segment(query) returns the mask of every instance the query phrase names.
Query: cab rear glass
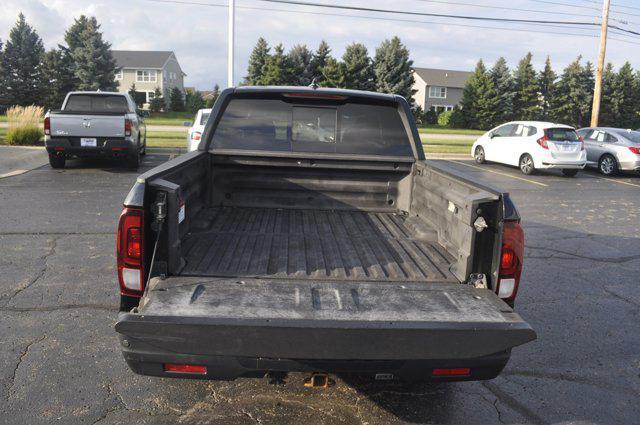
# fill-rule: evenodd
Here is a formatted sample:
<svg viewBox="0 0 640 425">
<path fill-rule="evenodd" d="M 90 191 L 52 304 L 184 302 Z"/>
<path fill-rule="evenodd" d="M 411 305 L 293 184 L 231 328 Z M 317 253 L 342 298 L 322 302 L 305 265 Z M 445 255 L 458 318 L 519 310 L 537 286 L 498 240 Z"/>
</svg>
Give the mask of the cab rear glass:
<svg viewBox="0 0 640 425">
<path fill-rule="evenodd" d="M 128 105 L 125 97 L 116 95 L 111 96 L 107 95 L 75 94 L 77 95 L 70 95 L 65 106 L 64 110 L 68 111 L 91 112 L 101 112 L 126 113 L 128 112 Z"/>
<path fill-rule="evenodd" d="M 544 131 L 547 136 L 548 140 L 553 141 L 579 141 L 579 138 L 575 130 L 566 128 L 549 128 Z"/>
<path fill-rule="evenodd" d="M 282 99 L 235 98 L 229 101 L 215 129 L 211 145 L 211 149 L 232 149 L 322 153 L 331 153 L 396 156 L 414 156 L 409 136 L 395 103 L 374 104 L 345 101 L 293 101 Z"/>
</svg>

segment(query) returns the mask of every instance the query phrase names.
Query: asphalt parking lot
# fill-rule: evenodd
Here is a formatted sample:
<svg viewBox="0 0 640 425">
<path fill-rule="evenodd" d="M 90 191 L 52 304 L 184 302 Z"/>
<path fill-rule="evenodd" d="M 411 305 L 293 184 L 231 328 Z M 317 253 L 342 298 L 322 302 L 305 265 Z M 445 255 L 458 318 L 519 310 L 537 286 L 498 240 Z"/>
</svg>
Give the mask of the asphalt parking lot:
<svg viewBox="0 0 640 425">
<path fill-rule="evenodd" d="M 122 201 L 138 173 L 112 163 L 70 161 L 67 170 L 54 170 L 47 166 L 0 181 L 0 380 L 2 387 L 0 423 L 217 423 L 221 424 L 280 423 L 553 423 L 564 422 L 605 423 L 637 423 L 640 412 L 640 224 L 640 176 L 602 177 L 588 170 L 571 179 L 557 172 L 523 177 L 517 169 L 493 164 L 478 166 L 470 161 L 449 161 L 450 165 L 476 179 L 509 191 L 521 213 L 526 234 L 526 263 L 516 310 L 537 330 L 539 340 L 515 349 L 505 372 L 494 381 L 411 386 L 372 383 L 354 378 L 336 380 L 338 384 L 325 392 L 302 387 L 303 375 L 291 374 L 283 385 L 270 384 L 266 379 L 216 382 L 150 378 L 132 375 L 121 357 L 114 328 L 118 301 L 115 267 L 115 228 Z M 142 169 L 147 169 L 167 159 L 167 155 L 147 155 Z"/>
</svg>

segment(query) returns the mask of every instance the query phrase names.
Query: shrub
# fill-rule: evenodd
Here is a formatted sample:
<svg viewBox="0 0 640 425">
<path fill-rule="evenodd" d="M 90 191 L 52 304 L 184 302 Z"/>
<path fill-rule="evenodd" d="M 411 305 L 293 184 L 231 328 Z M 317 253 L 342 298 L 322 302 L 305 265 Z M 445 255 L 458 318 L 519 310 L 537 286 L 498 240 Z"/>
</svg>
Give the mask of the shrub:
<svg viewBox="0 0 640 425">
<path fill-rule="evenodd" d="M 6 135 L 6 139 L 10 145 L 39 145 L 44 135 L 42 130 L 37 127 L 24 127 L 20 128 L 15 128 L 8 130 Z"/>
<path fill-rule="evenodd" d="M 437 124 L 440 126 L 449 128 L 450 124 L 451 117 L 453 113 L 453 111 L 443 111 L 438 115 Z"/>
<path fill-rule="evenodd" d="M 34 145 L 39 144 L 44 135 L 40 125 L 40 120 L 44 113 L 44 108 L 32 105 L 24 107 L 18 106 L 11 107 L 7 111 L 8 130 L 6 137 L 9 144 L 14 145 Z"/>
<path fill-rule="evenodd" d="M 455 107 L 453 110 L 441 112 L 438 116 L 437 122 L 439 126 L 449 128 L 464 128 L 465 124 L 463 115 L 459 108 Z"/>
<path fill-rule="evenodd" d="M 437 123 L 438 119 L 438 115 L 433 106 L 429 110 L 424 113 L 424 115 L 425 123 L 428 124 L 432 125 Z"/>
</svg>

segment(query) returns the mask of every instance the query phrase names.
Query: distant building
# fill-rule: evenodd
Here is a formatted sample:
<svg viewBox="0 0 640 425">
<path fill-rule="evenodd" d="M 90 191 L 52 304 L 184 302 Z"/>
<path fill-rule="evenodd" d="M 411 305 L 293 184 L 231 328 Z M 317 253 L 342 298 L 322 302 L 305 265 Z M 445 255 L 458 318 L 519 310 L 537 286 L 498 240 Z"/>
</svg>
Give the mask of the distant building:
<svg viewBox="0 0 640 425">
<path fill-rule="evenodd" d="M 434 108 L 438 112 L 452 110 L 455 106 L 459 106 L 462 96 L 463 89 L 472 72 L 440 69 L 424 68 L 413 68 L 414 81 L 413 89 L 417 91 L 414 95 L 414 99 L 417 105 L 421 106 L 424 111 Z"/>
<path fill-rule="evenodd" d="M 115 79 L 119 84 L 118 92 L 127 93 L 134 83 L 136 88 L 136 102 L 148 105 L 153 98 L 155 89 L 159 88 L 163 94 L 164 98 L 168 100 L 170 91 L 176 86 L 184 93 L 184 79 L 185 75 L 173 51 L 131 51 L 113 50 L 112 54 L 120 70 L 116 75 Z"/>
</svg>

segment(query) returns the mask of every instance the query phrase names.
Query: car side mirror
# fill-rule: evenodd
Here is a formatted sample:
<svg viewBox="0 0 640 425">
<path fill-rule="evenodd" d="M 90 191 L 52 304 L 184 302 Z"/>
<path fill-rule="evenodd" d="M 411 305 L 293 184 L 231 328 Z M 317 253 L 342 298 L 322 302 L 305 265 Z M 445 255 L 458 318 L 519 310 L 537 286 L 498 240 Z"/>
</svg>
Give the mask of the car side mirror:
<svg viewBox="0 0 640 425">
<path fill-rule="evenodd" d="M 489 138 L 492 139 L 495 137 L 494 133 L 492 132 L 491 131 L 488 135 Z"/>
</svg>

